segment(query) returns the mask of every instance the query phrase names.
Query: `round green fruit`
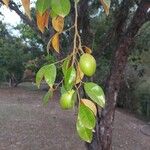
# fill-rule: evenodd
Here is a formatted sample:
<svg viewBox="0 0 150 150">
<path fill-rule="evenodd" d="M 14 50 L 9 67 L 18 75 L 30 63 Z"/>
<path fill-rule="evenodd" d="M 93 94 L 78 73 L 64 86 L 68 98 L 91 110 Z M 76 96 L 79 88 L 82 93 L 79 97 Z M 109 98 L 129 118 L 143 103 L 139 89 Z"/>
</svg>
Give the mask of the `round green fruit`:
<svg viewBox="0 0 150 150">
<path fill-rule="evenodd" d="M 82 71 L 85 75 L 90 76 L 91 76 L 95 73 L 96 69 L 96 61 L 94 57 L 90 54 L 84 53 L 86 54 L 83 54 L 80 58 L 79 64 Z"/>
<path fill-rule="evenodd" d="M 75 91 L 73 90 L 69 91 L 68 92 L 63 94 L 61 97 L 60 101 L 60 105 L 62 109 L 69 109 L 73 108 L 75 103 L 75 99 L 74 94 L 75 96 Z"/>
</svg>

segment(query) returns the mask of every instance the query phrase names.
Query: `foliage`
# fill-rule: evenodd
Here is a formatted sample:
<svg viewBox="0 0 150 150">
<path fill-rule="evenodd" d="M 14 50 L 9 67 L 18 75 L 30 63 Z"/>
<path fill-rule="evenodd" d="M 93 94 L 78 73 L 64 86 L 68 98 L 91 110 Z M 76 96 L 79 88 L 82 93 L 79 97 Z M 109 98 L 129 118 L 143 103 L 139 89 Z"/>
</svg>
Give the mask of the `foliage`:
<svg viewBox="0 0 150 150">
<path fill-rule="evenodd" d="M 148 86 L 149 88 L 149 78 L 150 74 L 149 70 L 150 64 L 149 57 L 150 59 L 150 50 L 149 48 L 150 42 L 148 39 L 150 35 L 150 24 L 149 22 L 145 24 L 144 24 L 140 31 L 138 33 L 135 40 L 134 47 L 134 49 L 132 46 L 132 52 L 129 57 L 128 63 L 126 69 L 125 79 L 128 85 L 129 86 L 127 86 L 123 84 L 123 86 L 120 91 L 120 95 L 118 100 L 118 104 L 119 106 L 127 108 L 139 114 L 146 116 L 150 115 L 147 113 L 150 112 L 149 102 L 150 92 Z M 127 97 L 126 99 L 124 98 Z"/>
<path fill-rule="evenodd" d="M 0 80 L 6 80 L 12 78 L 14 78 L 17 82 L 21 80 L 22 78 L 23 73 L 24 69 L 24 64 L 30 57 L 30 55 L 29 54 L 24 52 L 27 48 L 26 45 L 23 44 L 20 39 L 13 37 L 10 35 L 5 27 L 5 25 L 0 22 L 0 31 L 1 29 L 0 38 L 0 68 L 1 76 Z"/>
<path fill-rule="evenodd" d="M 45 44 L 43 42 L 37 35 L 38 34 L 34 32 L 31 28 L 31 27 L 25 24 L 22 23 L 18 25 L 14 28 L 18 30 L 20 34 L 20 38 L 22 41 L 23 42 L 27 44 L 29 48 L 27 49 L 30 51 L 31 55 L 32 58 L 30 59 L 35 59 L 33 58 L 39 57 L 44 54 L 44 53 L 43 49 L 45 48 Z"/>
<path fill-rule="evenodd" d="M 149 79 L 150 71 L 149 73 L 150 61 L 149 62 L 150 54 L 150 48 L 149 50 L 150 43 L 149 39 L 150 33 L 150 22 L 149 22 L 144 25 L 143 26 L 137 35 L 133 52 L 129 59 L 130 63 L 134 69 L 137 75 L 136 77 L 136 81 L 134 84 L 135 87 L 133 93 L 137 103 L 138 103 L 136 111 L 140 113 L 140 114 L 144 114 L 146 116 L 150 115 L 150 108 L 149 103 L 150 103 L 149 99 L 150 95 L 149 94 L 150 92 L 148 86 L 149 88 L 149 84 L 150 78 Z M 142 105 L 146 102 L 148 103 L 146 105 Z"/>
</svg>

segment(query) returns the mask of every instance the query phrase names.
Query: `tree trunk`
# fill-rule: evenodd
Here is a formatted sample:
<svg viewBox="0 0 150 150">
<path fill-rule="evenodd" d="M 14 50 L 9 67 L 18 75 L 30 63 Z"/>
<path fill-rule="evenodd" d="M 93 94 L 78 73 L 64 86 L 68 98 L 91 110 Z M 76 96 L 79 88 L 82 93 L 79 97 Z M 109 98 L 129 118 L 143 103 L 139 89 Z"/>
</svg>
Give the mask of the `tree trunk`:
<svg viewBox="0 0 150 150">
<path fill-rule="evenodd" d="M 134 39 L 134 37 L 143 24 L 149 20 L 150 20 L 150 11 L 148 10 L 150 6 L 150 2 L 142 0 L 139 6 L 130 24 L 125 33 L 121 37 L 118 43 L 118 45 L 116 49 L 115 54 L 113 58 L 112 63 L 110 74 L 107 80 L 105 89 L 106 93 L 105 92 L 106 98 L 106 105 L 98 119 L 96 130 L 93 141 L 91 144 L 87 144 L 87 148 L 90 150 L 111 150 L 112 136 L 113 125 L 115 108 L 117 96 L 119 91 L 121 79 L 123 75 L 127 61 L 128 56 L 130 52 L 129 48 L 132 43 Z"/>
</svg>

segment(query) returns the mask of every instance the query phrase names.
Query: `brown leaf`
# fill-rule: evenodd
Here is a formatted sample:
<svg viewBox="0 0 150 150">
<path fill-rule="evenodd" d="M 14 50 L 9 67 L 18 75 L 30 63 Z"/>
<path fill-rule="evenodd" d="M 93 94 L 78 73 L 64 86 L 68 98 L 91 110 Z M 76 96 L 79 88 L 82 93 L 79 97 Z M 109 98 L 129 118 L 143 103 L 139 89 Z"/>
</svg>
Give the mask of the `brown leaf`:
<svg viewBox="0 0 150 150">
<path fill-rule="evenodd" d="M 2 0 L 4 4 L 8 7 L 9 3 L 10 0 Z"/>
<path fill-rule="evenodd" d="M 24 8 L 26 14 L 29 18 L 31 21 L 31 17 L 30 4 L 30 0 L 21 0 L 22 2 L 22 4 Z"/>
<path fill-rule="evenodd" d="M 59 53 L 60 48 L 59 41 L 59 33 L 57 33 L 52 37 L 51 42 L 52 40 L 52 45 L 55 51 Z"/>
<path fill-rule="evenodd" d="M 108 15 L 109 14 L 110 4 L 111 0 L 100 0 L 100 1 L 104 8 L 106 14 Z"/>
<path fill-rule="evenodd" d="M 49 11 L 46 11 L 45 20 L 45 26 L 48 30 L 49 18 Z"/>
<path fill-rule="evenodd" d="M 76 84 L 80 83 L 80 82 L 83 78 L 84 77 L 84 73 L 81 71 L 79 63 L 76 69 L 76 83 L 75 81 Z"/>
<path fill-rule="evenodd" d="M 97 109 L 95 105 L 91 100 L 85 99 L 81 99 L 81 102 L 86 106 L 89 108 L 90 108 L 90 111 L 91 109 L 96 117 L 97 111 Z"/>
<path fill-rule="evenodd" d="M 52 24 L 54 29 L 58 32 L 62 32 L 64 27 L 64 18 L 60 16 L 52 18 Z"/>
<path fill-rule="evenodd" d="M 48 28 L 49 12 L 47 9 L 47 12 L 46 10 L 42 16 L 38 11 L 36 14 L 37 21 L 37 25 L 39 29 L 43 34 L 44 31 L 46 26 Z"/>
<path fill-rule="evenodd" d="M 51 38 L 48 43 L 47 46 L 47 52 L 49 55 L 50 45 L 51 47 L 51 42 L 52 38 Z"/>
<path fill-rule="evenodd" d="M 92 52 L 92 50 L 88 47 L 84 46 L 82 47 L 85 53 L 87 53 L 91 54 Z"/>
</svg>

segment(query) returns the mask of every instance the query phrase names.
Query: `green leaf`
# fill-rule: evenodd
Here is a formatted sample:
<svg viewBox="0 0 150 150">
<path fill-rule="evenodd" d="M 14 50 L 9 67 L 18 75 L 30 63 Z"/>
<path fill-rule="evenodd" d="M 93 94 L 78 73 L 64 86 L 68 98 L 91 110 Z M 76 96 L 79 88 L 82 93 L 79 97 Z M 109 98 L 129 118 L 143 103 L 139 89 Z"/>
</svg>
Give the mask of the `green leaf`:
<svg viewBox="0 0 150 150">
<path fill-rule="evenodd" d="M 100 106 L 103 107 L 105 106 L 105 96 L 102 88 L 96 84 L 92 82 L 88 82 L 84 84 L 84 87 L 85 91 L 90 98 L 96 103 Z"/>
<path fill-rule="evenodd" d="M 83 125 L 85 127 L 89 129 L 93 129 L 95 127 L 96 123 L 96 119 L 93 112 L 86 106 L 84 104 L 80 104 L 79 108 L 78 119 Z"/>
<path fill-rule="evenodd" d="M 56 72 L 57 74 L 56 70 L 56 66 L 53 64 L 49 65 L 46 65 L 44 66 L 37 72 L 36 77 L 36 84 L 39 88 L 41 82 L 43 78 L 44 77 L 47 84 L 52 88 L 53 85 L 55 81 L 56 77 Z"/>
<path fill-rule="evenodd" d="M 74 67 L 70 67 L 70 69 L 69 67 L 65 75 L 64 82 L 64 86 L 67 91 L 72 89 L 73 86 L 75 82 L 76 76 L 76 72 Z"/>
<path fill-rule="evenodd" d="M 58 16 L 52 9 L 50 12 L 50 17 L 53 18 L 57 17 Z"/>
<path fill-rule="evenodd" d="M 51 7 L 54 12 L 58 15 L 64 17 L 69 14 L 71 7 L 70 0 L 51 0 Z"/>
<path fill-rule="evenodd" d="M 53 93 L 50 89 L 45 95 L 43 98 L 43 104 L 46 105 L 47 105 L 50 99 L 51 97 L 52 99 Z"/>
<path fill-rule="evenodd" d="M 77 131 L 81 139 L 89 143 L 91 143 L 93 136 L 92 129 L 89 129 L 83 126 L 81 122 L 78 120 L 76 124 Z"/>
<path fill-rule="evenodd" d="M 56 77 L 56 66 L 53 64 L 49 65 L 46 65 L 44 75 L 46 83 L 51 87 L 52 87 L 55 81 Z"/>
<path fill-rule="evenodd" d="M 45 66 L 44 66 L 37 72 L 36 77 L 36 84 L 38 87 L 39 89 L 40 85 L 40 84 L 44 76 L 45 70 Z"/>
<path fill-rule="evenodd" d="M 65 75 L 69 67 L 69 65 L 70 59 L 65 59 L 64 63 L 63 61 L 62 70 L 63 74 Z"/>
<path fill-rule="evenodd" d="M 36 10 L 42 15 L 50 6 L 50 1 L 52 0 L 37 0 L 36 5 Z"/>
<path fill-rule="evenodd" d="M 75 91 L 72 97 L 72 98 L 74 101 L 75 104 L 77 101 L 77 92 Z"/>
<path fill-rule="evenodd" d="M 64 86 L 65 85 L 62 85 L 61 90 L 61 95 L 62 95 L 67 92 Z"/>
</svg>

